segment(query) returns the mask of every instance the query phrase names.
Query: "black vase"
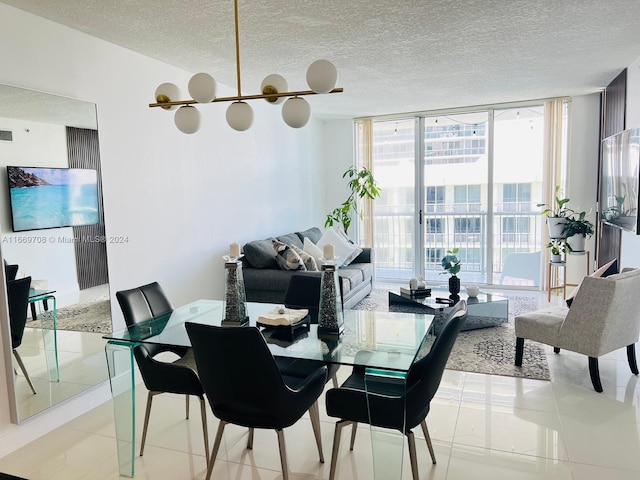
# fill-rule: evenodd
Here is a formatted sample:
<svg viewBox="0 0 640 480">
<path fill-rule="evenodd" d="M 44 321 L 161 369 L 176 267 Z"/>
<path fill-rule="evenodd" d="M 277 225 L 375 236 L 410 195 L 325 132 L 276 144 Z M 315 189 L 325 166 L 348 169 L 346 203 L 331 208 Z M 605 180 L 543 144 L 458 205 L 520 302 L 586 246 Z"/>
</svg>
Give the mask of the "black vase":
<svg viewBox="0 0 640 480">
<path fill-rule="evenodd" d="M 458 295 L 460 291 L 460 280 L 457 276 L 453 275 L 449 277 L 449 291 L 452 297 L 453 296 L 458 296 Z"/>
</svg>

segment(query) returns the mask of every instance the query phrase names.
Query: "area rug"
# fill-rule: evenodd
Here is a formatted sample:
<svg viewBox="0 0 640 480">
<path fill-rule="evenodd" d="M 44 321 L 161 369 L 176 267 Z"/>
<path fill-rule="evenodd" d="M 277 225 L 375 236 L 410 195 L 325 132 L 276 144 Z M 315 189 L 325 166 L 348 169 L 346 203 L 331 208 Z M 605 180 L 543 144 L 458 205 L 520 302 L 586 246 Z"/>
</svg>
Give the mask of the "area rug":
<svg viewBox="0 0 640 480">
<path fill-rule="evenodd" d="M 101 300 L 96 302 L 78 304 L 67 307 L 57 309 L 57 330 L 65 330 L 98 333 L 111 333 L 112 329 L 110 302 L 109 300 Z M 52 310 L 38 314 L 38 319 L 43 322 L 43 326 L 51 326 L 52 322 Z M 36 321 L 26 323 L 30 327 L 40 327 L 40 322 Z"/>
<path fill-rule="evenodd" d="M 518 314 L 540 308 L 538 299 L 520 295 L 504 294 L 509 301 L 508 322 L 499 326 L 461 332 L 456 341 L 447 364 L 448 369 L 478 373 L 546 380 L 550 380 L 549 368 L 543 348 L 533 342 L 528 342 L 525 349 L 522 368 L 514 366 L 515 346 L 514 318 Z M 380 289 L 374 289 L 371 294 L 356 305 L 354 310 L 389 311 L 388 298 L 388 290 Z M 408 313 L 424 313 L 424 308 L 402 305 L 402 311 Z M 392 311 L 399 311 L 396 305 Z"/>
</svg>

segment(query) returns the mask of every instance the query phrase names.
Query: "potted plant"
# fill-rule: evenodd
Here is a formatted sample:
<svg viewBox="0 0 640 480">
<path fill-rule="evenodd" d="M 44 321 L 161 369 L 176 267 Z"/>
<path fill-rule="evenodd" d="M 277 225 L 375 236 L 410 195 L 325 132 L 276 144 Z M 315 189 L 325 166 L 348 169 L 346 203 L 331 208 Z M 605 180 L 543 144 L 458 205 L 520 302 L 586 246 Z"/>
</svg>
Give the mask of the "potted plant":
<svg viewBox="0 0 640 480">
<path fill-rule="evenodd" d="M 348 231 L 354 214 L 359 215 L 362 219 L 362 212 L 358 205 L 358 199 L 374 199 L 380 196 L 380 188 L 375 180 L 371 171 L 365 167 L 359 170 L 355 167 L 351 167 L 343 174 L 342 178 L 350 177 L 348 187 L 351 192 L 349 196 L 340 206 L 335 208 L 327 217 L 324 226 L 328 227 L 338 223 L 343 226 L 345 233 Z"/>
<path fill-rule="evenodd" d="M 461 268 L 461 264 L 457 255 L 459 252 L 459 248 L 454 248 L 447 251 L 447 255 L 443 257 L 441 262 L 442 266 L 445 271 L 441 274 L 449 273 L 451 275 L 449 279 L 449 291 L 452 296 L 457 296 L 460 291 L 460 280 L 457 275 Z"/>
<path fill-rule="evenodd" d="M 569 252 L 580 252 L 584 251 L 585 243 L 587 236 L 591 237 L 594 233 L 594 225 L 589 221 L 585 219 L 587 212 L 580 212 L 567 217 L 562 233 L 563 238 L 566 238 L 566 247 Z"/>
<path fill-rule="evenodd" d="M 564 253 L 566 246 L 565 240 L 560 238 L 554 238 L 547 244 L 547 248 L 551 249 L 551 263 L 562 263 L 562 253 Z"/>
<path fill-rule="evenodd" d="M 569 198 L 560 198 L 559 194 L 560 192 L 560 187 L 558 184 L 555 188 L 554 202 L 555 202 L 553 207 L 543 203 L 536 205 L 539 207 L 545 207 L 541 214 L 548 216 L 547 222 L 550 238 L 562 238 L 562 232 L 568 216 L 575 212 L 567 207 L 567 205 L 570 200 Z"/>
</svg>

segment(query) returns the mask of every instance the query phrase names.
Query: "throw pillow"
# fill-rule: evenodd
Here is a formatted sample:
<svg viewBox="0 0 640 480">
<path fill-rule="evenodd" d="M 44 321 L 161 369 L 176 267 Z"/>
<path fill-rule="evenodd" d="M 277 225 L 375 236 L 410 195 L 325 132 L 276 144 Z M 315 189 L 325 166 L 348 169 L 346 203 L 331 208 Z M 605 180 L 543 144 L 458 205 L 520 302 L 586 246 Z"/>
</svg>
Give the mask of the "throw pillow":
<svg viewBox="0 0 640 480">
<path fill-rule="evenodd" d="M 607 277 L 614 274 L 618 273 L 617 259 L 614 259 L 601 267 L 592 273 L 589 277 Z M 569 295 L 565 300 L 568 307 L 570 307 L 581 285 L 578 285 Z"/>
<path fill-rule="evenodd" d="M 319 271 L 316 260 L 313 256 L 306 252 L 302 249 L 294 245 L 291 245 L 291 248 L 299 255 L 308 271 Z"/>
<path fill-rule="evenodd" d="M 272 243 L 272 239 L 261 240 L 253 241 L 244 245 L 243 250 L 247 262 L 254 268 L 259 268 L 274 269 L 278 268 Z"/>
<path fill-rule="evenodd" d="M 304 263 L 298 254 L 290 247 L 284 243 L 274 239 L 272 242 L 276 255 L 276 261 L 281 270 L 306 270 Z"/>
<path fill-rule="evenodd" d="M 362 249 L 346 240 L 342 235 L 332 228 L 327 228 L 317 245 L 321 249 L 328 244 L 333 244 L 335 248 L 335 254 L 337 258 L 337 264 L 340 266 L 348 266 L 362 251 Z"/>
<path fill-rule="evenodd" d="M 311 256 L 316 260 L 316 264 L 319 269 L 322 265 L 323 251 L 319 248 L 307 237 L 305 237 L 304 242 L 303 251 Z"/>
</svg>

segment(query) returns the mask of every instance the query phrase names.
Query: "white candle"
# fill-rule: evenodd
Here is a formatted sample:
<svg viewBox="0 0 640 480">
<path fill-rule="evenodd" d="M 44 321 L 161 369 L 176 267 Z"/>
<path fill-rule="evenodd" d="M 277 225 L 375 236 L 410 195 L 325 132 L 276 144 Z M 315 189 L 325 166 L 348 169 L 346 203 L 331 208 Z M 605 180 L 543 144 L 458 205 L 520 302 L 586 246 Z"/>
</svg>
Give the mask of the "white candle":
<svg viewBox="0 0 640 480">
<path fill-rule="evenodd" d="M 325 259 L 333 259 L 335 256 L 335 248 L 333 244 L 325 244 L 323 248 L 323 255 Z"/>
<path fill-rule="evenodd" d="M 230 243 L 229 253 L 230 257 L 236 257 L 236 258 L 240 256 L 240 245 L 237 243 L 232 243 L 231 245 Z"/>
</svg>

